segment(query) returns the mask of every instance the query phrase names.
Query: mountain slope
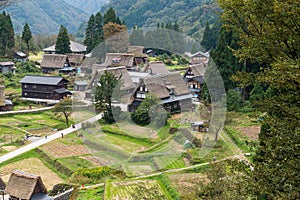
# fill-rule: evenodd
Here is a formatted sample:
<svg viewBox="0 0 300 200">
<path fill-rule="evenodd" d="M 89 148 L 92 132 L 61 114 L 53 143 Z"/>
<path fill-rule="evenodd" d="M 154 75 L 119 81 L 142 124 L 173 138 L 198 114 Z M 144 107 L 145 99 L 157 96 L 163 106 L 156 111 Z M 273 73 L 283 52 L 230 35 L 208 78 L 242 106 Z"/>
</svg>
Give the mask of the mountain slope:
<svg viewBox="0 0 300 200">
<path fill-rule="evenodd" d="M 155 27 L 159 23 L 166 22 L 168 21 L 173 22 L 177 20 L 184 32 L 196 38 L 199 38 L 207 21 L 214 23 L 217 18 L 217 14 L 216 13 L 219 9 L 218 5 L 215 2 L 215 0 L 150 0 L 152 1 L 144 0 L 112 0 L 101 9 L 104 11 L 110 7 L 110 6 L 114 8 L 119 16 L 125 21 L 127 26 L 130 28 L 137 24 L 140 27 Z"/>
<path fill-rule="evenodd" d="M 6 9 L 6 12 L 11 15 L 14 26 L 15 32 L 21 33 L 25 23 L 28 22 L 32 32 L 35 34 L 37 33 L 50 34 L 57 34 L 60 27 L 60 25 L 64 25 L 68 30 L 69 33 L 75 33 L 77 30 L 81 22 L 88 20 L 89 16 L 90 15 L 68 4 L 62 0 L 27 0 L 11 6 Z"/>
<path fill-rule="evenodd" d="M 92 14 L 96 14 L 102 7 L 104 5 L 110 1 L 108 0 L 64 0 L 64 1 L 77 8 L 80 9 L 85 12 L 91 15 Z"/>
</svg>

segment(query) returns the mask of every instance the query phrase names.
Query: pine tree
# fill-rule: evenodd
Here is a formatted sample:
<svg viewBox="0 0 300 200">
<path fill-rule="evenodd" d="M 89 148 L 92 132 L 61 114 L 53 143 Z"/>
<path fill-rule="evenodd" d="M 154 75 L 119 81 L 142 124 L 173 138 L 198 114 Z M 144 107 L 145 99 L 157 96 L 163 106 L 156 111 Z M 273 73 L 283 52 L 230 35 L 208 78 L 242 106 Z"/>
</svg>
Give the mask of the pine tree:
<svg viewBox="0 0 300 200">
<path fill-rule="evenodd" d="M 70 40 L 67 29 L 62 25 L 61 25 L 58 36 L 57 37 L 55 48 L 55 52 L 58 54 L 62 54 L 71 53 L 70 44 Z"/>
<path fill-rule="evenodd" d="M 95 15 L 94 26 L 94 43 L 93 45 L 94 47 L 101 43 L 104 39 L 103 22 L 103 18 L 100 12 L 99 12 Z"/>
<path fill-rule="evenodd" d="M 13 55 L 15 44 L 14 34 L 14 30 L 10 15 L 9 15 L 4 12 L 0 15 L 0 56 L 9 57 Z"/>
<path fill-rule="evenodd" d="M 91 15 L 88 22 L 85 33 L 85 39 L 83 43 L 87 46 L 87 53 L 90 53 L 93 48 L 94 48 L 94 44 L 95 36 L 94 37 L 95 31 L 94 32 L 95 24 L 95 19 L 94 15 Z"/>
<path fill-rule="evenodd" d="M 103 18 L 104 24 L 104 25 L 110 22 L 115 23 L 117 23 L 117 17 L 115 11 L 111 6 L 106 13 L 105 13 Z"/>
<path fill-rule="evenodd" d="M 201 43 L 201 44 L 206 50 L 210 50 L 212 46 L 211 43 L 211 31 L 210 26 L 208 21 L 207 20 L 206 26 L 204 31 L 203 36 Z"/>
<path fill-rule="evenodd" d="M 32 36 L 32 34 L 29 26 L 27 22 L 23 28 L 22 37 L 22 41 L 24 41 L 27 47 L 27 55 L 29 52 L 29 41 L 31 40 Z"/>
</svg>

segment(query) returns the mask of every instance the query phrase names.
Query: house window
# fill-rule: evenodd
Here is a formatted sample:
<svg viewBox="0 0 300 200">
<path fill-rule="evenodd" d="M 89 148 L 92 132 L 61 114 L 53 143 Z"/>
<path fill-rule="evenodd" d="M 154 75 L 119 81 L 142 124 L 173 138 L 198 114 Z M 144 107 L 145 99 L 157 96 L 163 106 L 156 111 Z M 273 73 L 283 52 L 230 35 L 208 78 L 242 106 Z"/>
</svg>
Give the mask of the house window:
<svg viewBox="0 0 300 200">
<path fill-rule="evenodd" d="M 24 88 L 28 88 L 28 87 L 25 83 Z"/>
<path fill-rule="evenodd" d="M 120 63 L 121 62 L 121 58 L 112 58 L 112 63 Z"/>
<path fill-rule="evenodd" d="M 143 92 L 141 95 L 141 99 L 142 97 L 143 99 L 147 97 L 146 96 Z"/>
<path fill-rule="evenodd" d="M 24 95 L 25 96 L 29 95 L 25 92 Z"/>
<path fill-rule="evenodd" d="M 143 91 L 143 87 L 140 87 L 140 91 Z"/>
<path fill-rule="evenodd" d="M 149 91 L 148 90 L 146 86 L 145 88 L 145 92 Z"/>
<path fill-rule="evenodd" d="M 38 87 L 36 85 L 32 85 L 32 88 L 36 89 Z"/>
</svg>

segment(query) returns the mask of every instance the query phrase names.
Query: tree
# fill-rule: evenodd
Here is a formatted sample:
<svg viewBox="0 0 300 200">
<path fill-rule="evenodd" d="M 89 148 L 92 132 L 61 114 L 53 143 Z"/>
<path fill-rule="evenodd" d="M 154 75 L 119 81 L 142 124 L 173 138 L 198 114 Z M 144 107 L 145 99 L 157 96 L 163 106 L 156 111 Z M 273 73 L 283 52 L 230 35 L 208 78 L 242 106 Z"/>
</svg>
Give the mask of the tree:
<svg viewBox="0 0 300 200">
<path fill-rule="evenodd" d="M 4 12 L 1 14 L 0 15 L 0 56 L 7 57 L 9 57 L 13 55 L 15 44 L 14 34 L 14 30 L 10 15 L 9 15 Z"/>
<path fill-rule="evenodd" d="M 140 125 L 149 125 L 151 122 L 151 116 L 152 118 L 154 117 L 153 113 L 150 112 L 154 110 L 150 108 L 156 105 L 157 105 L 157 98 L 152 95 L 147 95 L 147 96 L 141 104 L 136 110 L 135 112 L 131 114 L 131 117 L 134 122 Z"/>
<path fill-rule="evenodd" d="M 208 21 L 207 21 L 203 35 L 203 36 L 202 40 L 200 44 L 207 50 L 210 50 L 211 46 L 211 31 L 210 26 Z"/>
<path fill-rule="evenodd" d="M 72 113 L 72 99 L 69 97 L 65 97 L 64 99 L 54 106 L 53 112 L 58 114 L 59 116 L 63 115 L 64 116 L 66 121 L 66 125 L 69 126 L 69 118 Z"/>
<path fill-rule="evenodd" d="M 32 34 L 29 26 L 28 23 L 26 23 L 23 28 L 22 37 L 22 39 L 25 43 L 27 47 L 27 55 L 29 52 L 29 41 L 31 40 L 32 36 Z"/>
<path fill-rule="evenodd" d="M 115 23 L 117 23 L 117 17 L 115 11 L 111 6 L 106 13 L 105 13 L 103 18 L 104 24 L 104 25 L 110 23 L 110 22 Z M 118 21 L 120 21 L 119 19 Z"/>
<path fill-rule="evenodd" d="M 110 72 L 105 71 L 104 74 L 101 75 L 95 91 L 95 106 L 97 113 L 104 112 L 104 120 L 108 123 L 112 123 L 114 122 L 112 106 L 113 94 L 114 90 L 118 89 L 121 83 L 120 82 L 121 76 L 117 77 L 113 74 Z"/>
<path fill-rule="evenodd" d="M 70 40 L 67 29 L 62 25 L 61 25 L 58 36 L 57 37 L 55 48 L 55 52 L 58 54 L 62 54 L 71 53 L 70 44 Z"/>
<path fill-rule="evenodd" d="M 114 53 L 125 52 L 127 51 L 129 44 L 129 36 L 127 31 L 127 27 L 124 25 L 120 25 L 115 23 L 109 22 L 109 23 L 104 25 L 104 37 L 107 47 L 107 51 L 110 52 Z"/>
<path fill-rule="evenodd" d="M 88 53 L 92 51 L 91 50 L 96 46 L 94 45 L 95 39 L 95 30 L 94 32 L 95 23 L 94 25 L 95 20 L 94 15 L 91 15 L 88 22 L 85 33 L 85 39 L 83 43 L 87 46 L 87 51 Z"/>
<path fill-rule="evenodd" d="M 286 1 L 265 0 L 257 1 L 231 0 L 220 0 L 219 2 L 223 11 L 222 17 L 226 26 L 237 30 L 240 38 L 239 44 L 241 48 L 234 51 L 235 55 L 243 62 L 257 62 L 261 64 L 261 69 L 259 73 L 254 74 L 250 72 L 246 72 L 238 74 L 237 78 L 244 86 L 251 85 L 255 82 L 262 85 L 268 86 L 273 92 L 265 96 L 259 109 L 266 114 L 263 121 L 263 125 L 259 137 L 259 146 L 254 160 L 255 168 L 254 177 L 257 182 L 256 191 L 258 198 L 271 199 L 298 199 L 300 195 L 299 182 L 299 154 L 300 132 L 299 126 L 300 116 L 300 104 L 299 100 L 300 92 L 300 84 L 299 80 L 300 74 L 299 62 L 300 54 L 300 37 L 299 33 L 300 21 L 300 2 L 296 0 Z"/>
</svg>

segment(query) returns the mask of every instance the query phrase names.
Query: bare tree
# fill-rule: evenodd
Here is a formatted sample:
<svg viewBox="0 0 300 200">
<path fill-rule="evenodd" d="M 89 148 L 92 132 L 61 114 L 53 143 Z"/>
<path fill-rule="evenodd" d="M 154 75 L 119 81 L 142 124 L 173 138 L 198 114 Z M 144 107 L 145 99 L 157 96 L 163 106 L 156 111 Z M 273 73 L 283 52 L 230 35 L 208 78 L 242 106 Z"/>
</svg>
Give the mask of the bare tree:
<svg viewBox="0 0 300 200">
<path fill-rule="evenodd" d="M 4 9 L 11 4 L 14 3 L 21 1 L 22 0 L 0 0 L 0 10 Z"/>
</svg>

